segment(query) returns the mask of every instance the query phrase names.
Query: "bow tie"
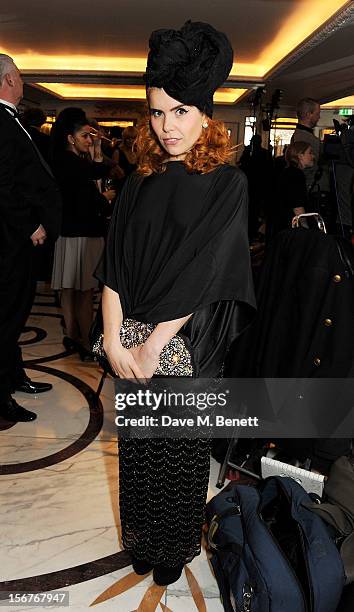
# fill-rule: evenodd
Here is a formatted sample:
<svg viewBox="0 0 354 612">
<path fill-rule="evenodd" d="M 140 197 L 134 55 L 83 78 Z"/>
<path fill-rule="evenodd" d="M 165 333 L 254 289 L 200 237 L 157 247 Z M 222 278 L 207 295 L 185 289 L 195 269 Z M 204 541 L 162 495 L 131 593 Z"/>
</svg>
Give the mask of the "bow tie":
<svg viewBox="0 0 354 612">
<path fill-rule="evenodd" d="M 12 107 L 9 106 L 5 104 L 1 103 L 1 107 L 2 106 L 8 110 L 12 115 L 15 119 L 19 119 L 20 115 L 18 111 Z"/>
</svg>

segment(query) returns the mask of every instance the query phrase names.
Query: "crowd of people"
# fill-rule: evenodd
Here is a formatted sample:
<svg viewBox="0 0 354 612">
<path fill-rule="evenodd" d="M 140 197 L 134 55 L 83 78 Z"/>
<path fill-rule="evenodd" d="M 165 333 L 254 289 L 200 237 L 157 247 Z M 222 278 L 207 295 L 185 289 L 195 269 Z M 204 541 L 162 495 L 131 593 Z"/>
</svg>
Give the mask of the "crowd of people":
<svg viewBox="0 0 354 612">
<path fill-rule="evenodd" d="M 65 347 L 76 350 L 83 361 L 92 361 L 89 338 L 93 314 L 93 291 L 98 285 L 94 272 L 103 251 L 105 238 L 114 202 L 124 180 L 136 167 L 131 144 L 136 135 L 136 128 L 132 126 L 123 130 L 121 142 L 117 139 L 110 141 L 109 148 L 102 146 L 102 135 L 108 141 L 103 129 L 93 120 L 87 118 L 83 110 L 76 107 L 67 108 L 60 112 L 50 135 L 40 130 L 47 117 L 40 108 L 27 108 L 20 118 L 16 106 L 21 102 L 23 86 L 21 76 L 12 59 L 5 55 L 0 57 L 2 78 L 0 92 L 2 119 L 11 144 L 3 139 L 2 143 L 4 160 L 2 193 L 4 266 L 13 272 L 15 260 L 11 256 L 12 249 L 20 262 L 14 279 L 3 286 L 7 307 L 4 317 L 4 325 L 7 329 L 6 334 L 12 333 L 2 379 L 1 417 L 13 421 L 35 420 L 36 414 L 19 406 L 10 391 L 19 390 L 31 393 L 40 393 L 52 389 L 50 384 L 30 381 L 24 370 L 18 339 L 32 306 L 37 278 L 51 280 L 51 287 L 59 293 L 66 334 L 63 341 Z M 31 174 L 29 167 L 17 170 L 16 139 L 22 141 L 34 169 Z M 17 232 L 24 222 L 25 228 L 36 229 L 29 237 L 33 246 L 40 246 L 37 250 L 31 249 L 24 236 L 19 243 L 10 231 L 17 231 L 11 218 L 18 219 Z M 22 288 L 23 315 L 18 308 L 10 311 L 16 296 Z M 7 328 L 8 316 L 14 320 L 14 328 Z M 54 198 L 45 183 L 50 183 Z M 27 208 L 23 208 L 22 202 L 28 202 Z M 21 178 L 24 173 L 27 183 Z M 38 179 L 38 174 L 46 179 Z"/>
<path fill-rule="evenodd" d="M 298 122 L 291 138 L 290 144 L 284 146 L 282 154 L 274 158 L 269 150 L 263 147 L 261 135 L 255 134 L 252 138 L 250 144 L 246 146 L 240 160 L 239 165 L 248 178 L 249 190 L 249 234 L 251 240 L 263 233 L 267 242 L 280 231 L 291 226 L 291 220 L 295 215 L 312 212 L 319 213 L 324 217 L 332 231 L 341 231 L 349 241 L 352 234 L 352 219 L 351 204 L 347 205 L 348 210 L 343 213 L 341 204 L 338 200 L 338 192 L 342 186 L 341 181 L 330 166 L 330 158 L 326 157 L 323 144 L 313 132 L 320 118 L 320 103 L 312 98 L 302 98 L 297 105 Z M 342 187 L 347 189 L 346 198 L 350 202 L 353 190 L 353 182 Z M 337 175 L 344 166 L 341 164 L 336 166 Z"/>
<path fill-rule="evenodd" d="M 310 210 L 311 193 L 318 176 L 320 148 L 313 131 L 319 117 L 319 103 L 306 97 L 298 105 L 299 122 L 270 192 L 268 179 L 274 176 L 274 165 L 257 134 L 242 156 L 239 168 L 229 163 L 233 153 L 226 127 L 213 117 L 213 94 L 226 80 L 232 67 L 233 51 L 227 37 L 207 24 L 187 22 L 181 30 L 159 30 L 152 33 L 145 79 L 149 114 L 138 128 L 128 127 L 114 149 L 103 148 L 102 131 L 79 108 L 66 108 L 58 114 L 50 139 L 42 138 L 43 113 L 26 111 L 21 124 L 17 109 L 22 96 L 22 79 L 11 57 L 0 55 L 0 198 L 1 216 L 0 327 L 5 350 L 0 352 L 0 416 L 11 422 L 35 420 L 36 414 L 20 406 L 12 396 L 13 388 L 32 393 L 50 390 L 50 385 L 30 381 L 22 368 L 17 342 L 31 307 L 34 283 L 31 269 L 34 249 L 40 249 L 50 239 L 55 246 L 51 287 L 59 292 L 65 330 L 64 346 L 77 350 L 82 360 L 93 360 L 88 334 L 93 320 L 93 290 L 102 284 L 103 346 L 113 372 L 121 381 L 151 380 L 159 370 L 164 375 L 179 363 L 178 376 L 216 378 L 222 375 L 227 355 L 254 318 L 256 308 L 250 258 L 248 224 L 251 239 L 258 231 L 258 224 L 265 222 L 268 241 L 290 226 L 292 217 Z M 199 553 L 209 472 L 210 439 L 122 439 L 119 444 L 120 508 L 124 547 L 131 553 L 134 571 L 141 576 L 152 570 L 156 584 L 167 585 L 178 579 L 185 564 Z M 178 339 L 180 349 L 163 350 Z"/>
</svg>

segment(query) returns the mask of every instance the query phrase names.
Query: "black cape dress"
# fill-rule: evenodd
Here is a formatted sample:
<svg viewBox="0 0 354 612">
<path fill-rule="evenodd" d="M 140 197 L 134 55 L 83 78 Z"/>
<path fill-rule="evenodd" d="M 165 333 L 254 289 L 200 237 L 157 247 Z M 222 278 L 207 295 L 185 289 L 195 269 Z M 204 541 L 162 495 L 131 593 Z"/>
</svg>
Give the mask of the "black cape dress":
<svg viewBox="0 0 354 612">
<path fill-rule="evenodd" d="M 247 182 L 243 172 L 229 165 L 224 165 L 207 174 L 189 173 L 182 162 L 167 162 L 165 172 L 142 178 L 134 174 L 128 177 L 112 217 L 105 255 L 97 272 L 98 279 L 119 294 L 124 317 L 155 324 L 193 314 L 182 331 L 190 338 L 197 376 L 212 377 L 219 375 L 228 348 L 252 318 L 255 307 L 247 231 Z M 180 439 L 123 439 L 119 441 L 120 489 L 120 514 L 124 547 L 138 559 L 170 566 L 189 561 L 200 552 L 201 533 L 209 478 L 210 440 L 184 438 Z"/>
<path fill-rule="evenodd" d="M 182 331 L 191 339 L 198 376 L 213 376 L 218 374 L 227 349 L 253 317 L 255 302 L 250 264 L 247 230 L 247 182 L 244 174 L 233 166 L 223 165 L 208 174 L 188 173 L 183 162 L 169 162 L 164 173 L 143 178 L 133 174 L 127 180 L 112 217 L 105 256 L 96 274 L 101 281 L 119 294 L 124 318 L 131 318 L 144 322 L 156 323 L 176 319 L 194 313 Z"/>
</svg>

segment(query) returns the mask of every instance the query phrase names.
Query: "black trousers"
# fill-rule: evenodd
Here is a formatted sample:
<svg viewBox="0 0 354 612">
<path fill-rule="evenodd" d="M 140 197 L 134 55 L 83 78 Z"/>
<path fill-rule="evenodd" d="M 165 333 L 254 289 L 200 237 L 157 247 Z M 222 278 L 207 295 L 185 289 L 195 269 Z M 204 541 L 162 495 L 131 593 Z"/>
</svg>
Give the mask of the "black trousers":
<svg viewBox="0 0 354 612">
<path fill-rule="evenodd" d="M 14 388 L 17 383 L 21 383 L 26 375 L 26 373 L 24 369 L 24 365 L 22 355 L 21 347 L 17 344 L 15 349 L 14 356 L 11 368 L 10 375 L 11 384 Z"/>
<path fill-rule="evenodd" d="M 22 356 L 18 346 L 18 340 L 31 309 L 34 295 L 35 283 L 32 277 L 32 257 L 34 248 L 30 240 L 19 244 L 14 243 L 8 253 L 1 249 L 0 266 L 0 403 L 10 395 L 16 372 L 16 364 Z"/>
</svg>

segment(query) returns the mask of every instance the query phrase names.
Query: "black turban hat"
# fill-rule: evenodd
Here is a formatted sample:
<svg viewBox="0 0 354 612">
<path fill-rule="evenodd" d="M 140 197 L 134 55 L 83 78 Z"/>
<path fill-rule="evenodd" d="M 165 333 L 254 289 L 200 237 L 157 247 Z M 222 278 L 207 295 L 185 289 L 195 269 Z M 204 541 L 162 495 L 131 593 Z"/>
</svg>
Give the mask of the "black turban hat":
<svg viewBox="0 0 354 612">
<path fill-rule="evenodd" d="M 211 25 L 204 23 L 187 21 L 180 30 L 166 29 L 160 29 L 152 32 L 149 42 L 150 48 L 145 77 L 146 88 L 153 87 L 163 88 L 168 95 L 184 104 L 195 106 L 211 118 L 213 109 L 213 95 L 216 89 L 226 81 L 233 64 L 233 50 L 229 41 L 225 34 L 214 29 Z"/>
</svg>

